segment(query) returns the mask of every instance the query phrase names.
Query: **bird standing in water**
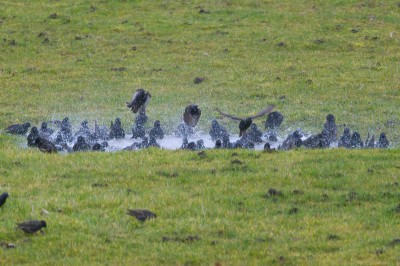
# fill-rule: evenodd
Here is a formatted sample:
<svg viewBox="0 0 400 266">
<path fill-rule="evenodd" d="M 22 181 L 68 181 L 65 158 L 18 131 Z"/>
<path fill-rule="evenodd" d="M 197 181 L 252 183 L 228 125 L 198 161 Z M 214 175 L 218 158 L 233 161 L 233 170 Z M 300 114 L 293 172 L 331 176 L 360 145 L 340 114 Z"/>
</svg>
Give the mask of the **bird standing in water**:
<svg viewBox="0 0 400 266">
<path fill-rule="evenodd" d="M 225 113 L 221 111 L 217 108 L 216 110 L 223 116 L 230 118 L 230 119 L 240 121 L 239 126 L 240 134 L 239 132 L 239 137 L 242 137 L 243 135 L 246 131 L 251 125 L 254 119 L 265 115 L 273 110 L 275 106 L 273 105 L 271 105 L 265 108 L 257 114 L 253 116 L 250 116 L 245 118 L 241 118 L 228 114 Z"/>
</svg>

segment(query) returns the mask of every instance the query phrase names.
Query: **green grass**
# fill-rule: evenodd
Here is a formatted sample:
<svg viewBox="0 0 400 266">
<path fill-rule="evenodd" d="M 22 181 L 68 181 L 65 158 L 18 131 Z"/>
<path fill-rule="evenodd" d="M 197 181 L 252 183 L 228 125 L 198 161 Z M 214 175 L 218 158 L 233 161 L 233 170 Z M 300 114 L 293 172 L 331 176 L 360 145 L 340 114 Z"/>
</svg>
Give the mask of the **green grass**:
<svg viewBox="0 0 400 266">
<path fill-rule="evenodd" d="M 345 124 L 363 135 L 386 132 L 394 148 L 389 150 L 297 150 L 289 152 L 266 153 L 250 151 L 207 151 L 204 158 L 187 151 L 144 150 L 139 152 L 85 153 L 62 155 L 45 155 L 34 149 L 20 148 L 21 139 L 0 134 L 0 192 L 9 191 L 10 197 L 0 211 L 0 264 L 48 264 L 213 265 L 268 265 L 273 264 L 302 265 L 395 265 L 400 263 L 399 245 L 391 245 L 392 240 L 399 239 L 399 213 L 393 210 L 399 205 L 400 80 L 398 62 L 400 56 L 399 33 L 400 9 L 395 2 L 373 1 L 120 1 L 0 1 L 0 128 L 19 122 L 29 121 L 35 124 L 45 120 L 69 116 L 74 123 L 87 119 L 107 123 L 119 115 L 127 129 L 133 118 L 124 103 L 139 86 L 149 90 L 153 97 L 147 111 L 152 121 L 158 119 L 172 130 L 179 122 L 184 107 L 194 101 L 203 110 L 199 128 L 207 132 L 218 107 L 227 112 L 242 115 L 254 113 L 270 103 L 286 116 L 283 127 L 286 132 L 298 127 L 315 132 L 320 130 L 327 114 L 334 114 L 341 131 Z M 45 219 L 48 225 L 45 235 L 28 236 L 14 229 L 16 223 L 29 219 Z M 155 212 L 158 218 L 142 224 L 125 214 L 126 208 L 145 208 Z M 265 196 L 271 187 L 282 192 L 280 196 Z M 237 124 L 223 121 L 232 132 L 236 132 Z M 194 84 L 193 79 L 198 76 L 207 78 L 200 84 Z M 15 243 L 16 249 L 6 249 L 6 243 Z M 112 71 L 123 66 L 126 71 Z M 201 7 L 210 13 L 199 13 Z M 200 238 L 191 242 L 190 236 Z M 243 164 L 231 163 L 237 159 Z"/>
</svg>

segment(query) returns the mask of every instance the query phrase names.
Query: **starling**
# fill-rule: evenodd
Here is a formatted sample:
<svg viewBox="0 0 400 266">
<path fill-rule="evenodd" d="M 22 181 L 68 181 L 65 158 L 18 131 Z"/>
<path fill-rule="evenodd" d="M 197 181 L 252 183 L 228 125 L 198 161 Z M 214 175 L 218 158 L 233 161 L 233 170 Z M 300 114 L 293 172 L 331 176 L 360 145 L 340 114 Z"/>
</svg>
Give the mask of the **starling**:
<svg viewBox="0 0 400 266">
<path fill-rule="evenodd" d="M 197 147 L 197 149 L 205 149 L 204 142 L 201 138 L 200 141 L 199 139 L 196 143 Z"/>
<path fill-rule="evenodd" d="M 149 219 L 155 218 L 157 217 L 156 214 L 148 210 L 137 209 L 135 210 L 128 209 L 127 214 L 135 217 L 138 221 L 143 222 Z"/>
<path fill-rule="evenodd" d="M 72 128 L 68 117 L 65 117 L 62 121 L 60 126 L 60 130 L 62 138 L 65 142 L 71 141 L 72 139 Z"/>
<path fill-rule="evenodd" d="M 155 147 L 159 148 L 160 146 L 156 141 L 156 139 L 155 138 L 150 136 L 150 141 L 149 139 L 148 147 Z"/>
<path fill-rule="evenodd" d="M 263 133 L 260 131 L 255 123 L 252 123 L 250 127 L 250 129 L 248 133 L 249 140 L 255 143 L 261 143 L 262 141 L 261 136 L 262 138 Z"/>
<path fill-rule="evenodd" d="M 28 130 L 31 125 L 28 121 L 27 123 L 21 124 L 15 124 L 10 126 L 5 129 L 6 132 L 10 134 L 22 135 L 26 134 Z"/>
<path fill-rule="evenodd" d="M 45 153 L 57 153 L 57 149 L 55 145 L 50 141 L 46 139 L 39 137 L 35 140 L 35 143 L 39 149 L 41 151 Z"/>
<path fill-rule="evenodd" d="M 191 127 L 195 127 L 197 124 L 201 115 L 201 111 L 198 107 L 197 105 L 191 104 L 186 107 L 185 110 L 183 117 L 184 123 L 189 126 Z"/>
<path fill-rule="evenodd" d="M 0 208 L 6 201 L 6 200 L 9 196 L 10 195 L 6 192 L 5 192 L 1 194 L 0 197 Z"/>
<path fill-rule="evenodd" d="M 337 128 L 334 115 L 330 114 L 328 114 L 326 118 L 326 123 L 324 124 L 324 128 L 327 132 L 327 139 L 330 141 L 328 142 L 333 142 L 337 140 Z"/>
<path fill-rule="evenodd" d="M 180 123 L 182 124 L 179 124 L 175 131 L 175 136 L 177 137 L 181 137 L 186 138 L 194 134 L 194 128 L 184 123 Z"/>
<path fill-rule="evenodd" d="M 273 112 L 272 112 L 267 115 L 267 119 L 265 122 L 265 129 L 275 129 L 279 127 L 283 121 L 284 117 L 283 116 L 280 112 L 276 111 L 275 111 Z"/>
<path fill-rule="evenodd" d="M 355 131 L 354 131 L 352 135 L 351 134 L 350 144 L 350 148 L 363 148 L 364 144 L 359 133 Z"/>
<path fill-rule="evenodd" d="M 143 114 L 142 113 L 138 114 L 135 118 L 135 122 L 136 126 L 145 126 L 143 125 L 147 122 L 148 118 L 146 114 Z"/>
<path fill-rule="evenodd" d="M 214 141 L 221 138 L 225 135 L 227 134 L 227 132 L 225 128 L 219 125 L 218 121 L 214 119 L 212 122 L 211 128 L 209 132 L 210 135 L 212 140 Z"/>
<path fill-rule="evenodd" d="M 371 138 L 370 139 L 369 134 L 368 132 L 367 138 L 364 143 L 365 144 L 365 148 L 375 148 L 375 138 L 373 134 Z"/>
<path fill-rule="evenodd" d="M 79 129 L 75 134 L 75 137 L 81 136 L 85 138 L 85 140 L 89 140 L 90 139 L 92 134 L 91 135 L 90 129 L 88 125 L 88 121 L 86 120 L 84 120 L 81 124 L 81 125 Z"/>
<path fill-rule="evenodd" d="M 27 137 L 27 142 L 29 147 L 35 147 L 37 146 L 36 142 L 35 142 L 38 137 L 40 137 L 39 132 L 37 128 L 38 127 L 32 127 L 30 132 Z"/>
<path fill-rule="evenodd" d="M 119 118 L 116 118 L 114 124 L 111 120 L 110 133 L 110 139 L 116 138 L 114 139 L 120 139 L 125 137 L 125 133 L 122 127 L 122 124 Z"/>
<path fill-rule="evenodd" d="M 253 121 L 253 119 L 260 117 L 272 111 L 274 107 L 274 105 L 270 105 L 261 111 L 257 114 L 253 116 L 250 116 L 246 118 L 239 118 L 235 116 L 227 114 L 222 112 L 217 108 L 217 111 L 222 115 L 231 119 L 235 120 L 240 121 L 239 126 L 240 131 L 239 136 L 239 137 L 243 137 L 242 136 L 251 125 Z"/>
<path fill-rule="evenodd" d="M 378 141 L 376 145 L 377 148 L 388 148 L 389 144 L 389 142 L 386 137 L 386 134 L 385 133 L 381 133 Z"/>
<path fill-rule="evenodd" d="M 107 126 L 99 126 L 96 121 L 95 124 L 95 128 L 93 136 L 93 139 L 98 140 L 107 140 L 109 136 L 109 134 Z"/>
<path fill-rule="evenodd" d="M 137 125 L 132 128 L 132 139 L 135 138 L 135 139 L 138 138 L 142 138 L 142 139 L 144 138 L 146 133 L 145 134 L 145 130 L 143 126 L 141 125 Z"/>
<path fill-rule="evenodd" d="M 126 102 L 127 106 L 127 107 L 131 109 L 133 113 L 137 113 L 139 110 L 139 114 L 145 114 L 146 108 L 151 98 L 151 94 L 143 89 L 138 89 L 134 94 L 130 102 Z"/>
<path fill-rule="evenodd" d="M 48 126 L 47 122 L 42 122 L 41 126 L 40 131 L 41 134 L 48 135 L 48 136 L 52 135 L 54 131 L 52 130 L 54 129 L 48 128 Z"/>
<path fill-rule="evenodd" d="M 338 143 L 338 147 L 349 148 L 351 148 L 351 137 L 350 130 L 349 128 L 345 128 L 343 134 L 340 138 Z"/>
<path fill-rule="evenodd" d="M 87 143 L 86 142 L 84 137 L 82 136 L 78 136 L 77 141 L 74 145 L 73 147 L 73 151 L 77 152 L 78 151 L 88 151 L 92 149 L 90 145 Z"/>
<path fill-rule="evenodd" d="M 300 131 L 299 130 L 295 130 L 293 133 L 289 134 L 287 138 L 283 141 L 282 145 L 278 148 L 281 150 L 288 150 L 300 147 L 303 145 L 303 141 L 301 139 L 302 135 Z"/>
<path fill-rule="evenodd" d="M 150 138 L 159 139 L 163 139 L 164 137 L 164 133 L 161 127 L 159 119 L 154 122 L 154 127 L 150 130 L 149 134 Z"/>
<path fill-rule="evenodd" d="M 30 233 L 31 234 L 35 233 L 40 230 L 43 234 L 42 228 L 45 227 L 46 227 L 46 223 L 44 220 L 38 221 L 40 220 L 29 220 L 31 221 L 27 221 L 20 223 L 17 224 L 17 228 L 20 229 L 26 233 Z"/>
</svg>

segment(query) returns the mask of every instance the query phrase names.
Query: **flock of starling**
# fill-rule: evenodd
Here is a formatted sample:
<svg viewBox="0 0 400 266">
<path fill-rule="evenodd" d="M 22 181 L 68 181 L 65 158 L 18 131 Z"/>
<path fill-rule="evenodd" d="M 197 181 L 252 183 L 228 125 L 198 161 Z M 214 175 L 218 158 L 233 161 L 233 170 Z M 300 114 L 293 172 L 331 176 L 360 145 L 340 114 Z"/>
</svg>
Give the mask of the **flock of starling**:
<svg viewBox="0 0 400 266">
<path fill-rule="evenodd" d="M 39 128 L 28 123 L 12 125 L 4 130 L 11 134 L 26 135 L 30 127 L 30 131 L 27 137 L 27 143 L 29 147 L 36 147 L 41 151 L 47 153 L 55 153 L 59 151 L 75 152 L 82 151 L 105 151 L 108 146 L 108 141 L 114 139 L 125 139 L 125 132 L 119 117 L 112 121 L 110 127 L 95 125 L 94 130 L 91 130 L 86 120 L 82 122 L 79 129 L 74 134 L 68 116 L 61 121 L 55 120 L 47 122 L 43 122 Z M 255 144 L 264 143 L 264 150 L 271 151 L 272 145 L 278 141 L 279 128 L 284 118 L 282 114 L 276 111 L 272 112 L 274 105 L 266 107 L 257 114 L 243 118 L 228 114 L 216 109 L 220 115 L 239 122 L 239 139 L 234 142 L 230 142 L 230 133 L 214 119 L 211 124 L 209 132 L 211 139 L 215 144 L 215 148 L 254 148 Z M 310 148 L 329 148 L 336 142 L 338 147 L 347 148 L 388 148 L 389 142 L 386 137 L 385 133 L 381 133 L 378 140 L 372 135 L 363 140 L 358 132 L 345 128 L 343 134 L 339 137 L 334 115 L 328 114 L 321 133 L 309 136 L 305 134 L 299 129 L 289 134 L 278 147 L 279 150 L 288 150 L 301 147 Z M 146 109 L 151 98 L 151 94 L 142 89 L 138 89 L 134 94 L 130 102 L 125 103 L 136 114 L 135 123 L 132 129 L 132 138 L 142 140 L 139 142 L 135 142 L 131 145 L 124 148 L 124 150 L 137 150 L 149 147 L 161 147 L 156 141 L 164 138 L 164 133 L 159 120 L 155 121 L 152 129 L 146 130 L 144 126 L 148 119 Z M 175 131 L 175 136 L 183 138 L 181 149 L 197 150 L 205 148 L 203 139 L 189 142 L 188 138 L 195 134 L 194 130 L 201 116 L 201 111 L 198 105 L 192 104 L 186 107 L 183 114 L 182 121 Z M 17 228 L 27 233 L 33 234 L 47 226 L 46 222 L 42 220 L 30 220 L 17 224 Z M 143 222 L 149 219 L 156 218 L 156 214 L 150 211 L 142 209 L 133 210 L 128 209 L 127 214 L 133 216 L 139 221 Z M 253 121 L 255 119 L 267 115 L 265 123 L 266 132 L 262 132 Z M 4 192 L 0 197 L 0 207 L 4 205 L 10 194 Z M 49 123 L 60 129 L 56 132 L 48 127 Z"/>
<path fill-rule="evenodd" d="M 27 146 L 36 147 L 43 152 L 50 153 L 55 153 L 59 151 L 73 152 L 86 151 L 105 151 L 109 145 L 108 141 L 115 139 L 124 139 L 126 135 L 120 119 L 116 118 L 109 127 L 104 125 L 99 126 L 96 122 L 93 131 L 89 126 L 88 121 L 83 121 L 76 132 L 72 132 L 72 128 L 69 118 L 65 117 L 62 121 L 54 120 L 42 123 L 39 128 L 28 123 L 12 125 L 5 129 L 7 133 L 25 135 L 30 130 L 27 139 Z M 215 144 L 214 148 L 253 148 L 257 145 L 264 143 L 264 149 L 269 150 L 278 143 L 278 136 L 279 128 L 284 118 L 282 114 L 276 111 L 272 112 L 275 106 L 269 105 L 255 115 L 242 118 L 215 109 L 221 116 L 239 122 L 239 137 L 237 141 L 231 142 L 229 133 L 216 119 L 212 120 L 209 132 L 211 139 Z M 325 148 L 335 146 L 346 148 L 386 148 L 390 145 L 385 133 L 381 133 L 377 141 L 373 135 L 363 140 L 358 132 L 351 132 L 349 128 L 345 128 L 342 136 L 338 137 L 337 126 L 333 115 L 329 113 L 321 133 L 309 136 L 305 134 L 300 130 L 296 130 L 288 135 L 279 145 L 276 149 L 287 150 L 300 147 L 311 148 Z M 136 114 L 135 122 L 131 130 L 132 136 L 135 140 L 132 145 L 127 146 L 123 150 L 138 150 L 150 147 L 160 147 L 158 141 L 164 138 L 164 131 L 159 120 L 155 121 L 152 129 L 146 129 L 145 125 L 148 119 L 146 110 L 151 98 L 151 94 L 143 89 L 137 89 L 130 102 L 126 102 L 126 106 Z M 205 148 L 203 139 L 189 142 L 189 138 L 194 135 L 196 126 L 201 116 L 201 110 L 197 104 L 190 104 L 184 110 L 181 124 L 179 124 L 174 133 L 176 137 L 182 138 L 181 149 L 197 150 Z M 262 132 L 252 120 L 268 115 L 264 123 L 266 132 Z M 59 128 L 57 132 L 47 125 Z"/>
<path fill-rule="evenodd" d="M 34 234 L 38 232 L 39 231 L 43 234 L 45 233 L 41 230 L 46 227 L 47 227 L 47 225 L 46 221 L 42 220 L 29 220 L 19 223 L 17 223 L 17 227 L 15 228 L 19 229 L 28 234 Z M 157 217 L 156 214 L 148 210 L 142 209 L 135 209 L 137 210 L 128 209 L 128 210 L 127 214 L 132 216 L 135 217 L 138 221 L 143 222 L 149 219 L 153 219 Z M 5 204 L 9 195 L 6 191 L 0 195 L 0 208 Z"/>
</svg>

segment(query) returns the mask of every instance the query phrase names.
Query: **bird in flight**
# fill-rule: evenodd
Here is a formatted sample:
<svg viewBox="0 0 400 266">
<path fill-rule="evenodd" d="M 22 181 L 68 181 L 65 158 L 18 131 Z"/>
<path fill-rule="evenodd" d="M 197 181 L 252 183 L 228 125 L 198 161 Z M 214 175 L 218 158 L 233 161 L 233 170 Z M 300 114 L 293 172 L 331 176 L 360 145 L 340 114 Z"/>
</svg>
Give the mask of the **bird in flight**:
<svg viewBox="0 0 400 266">
<path fill-rule="evenodd" d="M 243 135 L 246 131 L 251 125 L 254 119 L 265 115 L 273 110 L 275 106 L 274 105 L 270 105 L 265 108 L 257 114 L 253 116 L 245 117 L 247 118 L 241 118 L 225 113 L 221 111 L 217 108 L 216 110 L 223 116 L 227 117 L 233 120 L 240 121 L 239 126 L 240 134 L 239 132 L 239 137 L 242 137 Z"/>
</svg>

